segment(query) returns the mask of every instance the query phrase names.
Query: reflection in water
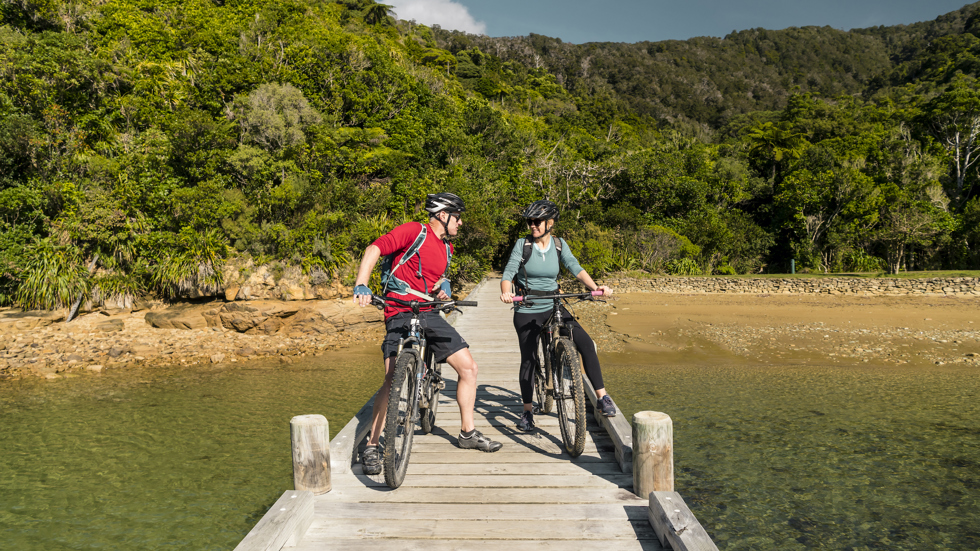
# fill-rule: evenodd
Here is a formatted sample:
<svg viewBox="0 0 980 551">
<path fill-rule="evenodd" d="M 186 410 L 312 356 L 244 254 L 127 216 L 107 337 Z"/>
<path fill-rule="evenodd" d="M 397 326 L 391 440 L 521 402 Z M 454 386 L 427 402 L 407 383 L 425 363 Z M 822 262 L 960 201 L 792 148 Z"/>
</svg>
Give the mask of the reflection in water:
<svg viewBox="0 0 980 551">
<path fill-rule="evenodd" d="M 904 370 L 897 368 L 656 366 L 645 365 L 642 355 L 610 354 L 602 357 L 606 385 L 629 420 L 636 411 L 653 410 L 669 413 L 674 425 L 676 486 L 721 549 L 980 549 L 980 383 L 975 369 Z"/>
<path fill-rule="evenodd" d="M 229 549 L 235 546 L 283 491 L 292 488 L 289 421 L 294 415 L 320 413 L 328 417 L 332 438 L 379 386 L 382 375 L 376 344 L 362 349 L 332 353 L 281 367 L 274 361 L 220 369 L 182 368 L 131 370 L 57 381 L 0 382 L 0 541 L 8 549 L 148 549 L 166 547 L 193 549 Z"/>
</svg>

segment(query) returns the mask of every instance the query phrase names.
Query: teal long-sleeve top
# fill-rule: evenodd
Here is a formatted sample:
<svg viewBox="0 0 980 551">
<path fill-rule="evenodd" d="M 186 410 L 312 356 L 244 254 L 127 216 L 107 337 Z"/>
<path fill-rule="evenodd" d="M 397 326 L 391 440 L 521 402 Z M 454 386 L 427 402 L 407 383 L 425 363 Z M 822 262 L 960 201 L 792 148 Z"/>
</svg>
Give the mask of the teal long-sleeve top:
<svg viewBox="0 0 980 551">
<path fill-rule="evenodd" d="M 531 255 L 524 267 L 527 275 L 527 284 L 530 289 L 536 291 L 554 291 L 558 289 L 557 277 L 559 273 L 561 264 L 572 274 L 577 276 L 583 269 L 571 251 L 567 243 L 563 243 L 560 259 L 555 243 L 558 238 L 552 237 L 547 248 L 542 251 L 537 243 L 533 244 Z M 505 267 L 502 277 L 505 281 L 512 281 L 518 274 L 518 270 L 523 254 L 523 249 L 526 238 L 520 238 L 513 248 L 509 259 Z M 539 313 L 549 311 L 554 307 L 551 301 L 537 301 L 535 305 L 529 307 L 517 304 L 516 311 L 523 313 Z M 519 281 L 524 284 L 522 272 Z"/>
</svg>

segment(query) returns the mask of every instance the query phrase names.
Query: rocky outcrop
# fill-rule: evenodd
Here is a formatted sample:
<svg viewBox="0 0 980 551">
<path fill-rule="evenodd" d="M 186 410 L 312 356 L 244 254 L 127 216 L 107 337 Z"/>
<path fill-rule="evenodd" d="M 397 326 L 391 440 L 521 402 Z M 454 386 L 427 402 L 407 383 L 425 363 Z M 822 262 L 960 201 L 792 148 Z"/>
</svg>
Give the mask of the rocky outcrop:
<svg viewBox="0 0 980 551">
<path fill-rule="evenodd" d="M 65 313 L 61 311 L 24 311 L 14 308 L 0 308 L 0 335 L 13 332 L 22 331 L 26 331 L 38 328 L 42 328 L 65 319 Z"/>
<path fill-rule="evenodd" d="M 153 327 L 161 329 L 179 329 L 183 330 L 196 329 L 202 329 L 208 327 L 207 320 L 203 317 L 204 312 L 213 309 L 213 306 L 193 305 L 178 305 L 166 309 L 148 312 L 145 316 L 146 323 Z"/>
<path fill-rule="evenodd" d="M 243 261 L 234 261 L 228 264 L 223 272 L 224 289 L 218 294 L 227 301 L 277 300 L 281 301 L 322 300 L 349 296 L 350 288 L 342 284 L 334 277 L 330 277 L 323 273 L 315 271 L 309 274 L 304 274 L 299 266 L 261 265 L 255 266 L 250 258 Z"/>
<path fill-rule="evenodd" d="M 144 318 L 147 324 L 160 329 L 190 329 L 219 328 L 252 335 L 265 335 L 288 334 L 292 335 L 315 334 L 327 335 L 356 325 L 383 321 L 381 312 L 373 308 L 360 308 L 345 300 L 296 302 L 264 301 L 239 302 L 216 305 L 186 305 L 148 313 Z"/>
</svg>

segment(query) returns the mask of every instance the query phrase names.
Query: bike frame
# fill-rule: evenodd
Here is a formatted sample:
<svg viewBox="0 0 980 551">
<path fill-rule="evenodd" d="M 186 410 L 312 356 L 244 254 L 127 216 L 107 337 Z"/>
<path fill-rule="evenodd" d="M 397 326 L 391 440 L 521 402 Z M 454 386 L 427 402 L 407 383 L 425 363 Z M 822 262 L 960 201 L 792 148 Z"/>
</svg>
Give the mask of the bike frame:
<svg viewBox="0 0 980 551">
<path fill-rule="evenodd" d="M 532 296 L 513 296 L 513 302 L 522 302 L 526 305 L 533 305 L 535 300 L 553 300 L 553 313 L 544 324 L 538 338 L 542 344 L 541 348 L 544 354 L 548 356 L 545 363 L 545 358 L 539 358 L 538 369 L 545 369 L 546 390 L 553 395 L 555 387 L 555 376 L 554 371 L 551 367 L 554 353 L 555 334 L 560 335 L 561 329 L 568 327 L 570 339 L 572 329 L 565 324 L 561 311 L 561 301 L 572 298 L 583 300 L 589 300 L 598 296 L 602 296 L 602 291 L 594 291 L 590 292 Z M 538 407 L 545 407 L 542 403 Z M 547 337 L 548 343 L 544 342 Z"/>
</svg>

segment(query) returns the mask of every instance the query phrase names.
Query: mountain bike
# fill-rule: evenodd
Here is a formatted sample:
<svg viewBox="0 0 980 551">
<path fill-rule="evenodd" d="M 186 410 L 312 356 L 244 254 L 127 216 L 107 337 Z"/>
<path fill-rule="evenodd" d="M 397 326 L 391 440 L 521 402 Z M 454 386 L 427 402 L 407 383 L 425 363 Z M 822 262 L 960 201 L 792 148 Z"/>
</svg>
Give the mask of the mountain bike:
<svg viewBox="0 0 980 551">
<path fill-rule="evenodd" d="M 534 376 L 535 395 L 538 400 L 538 410 L 548 414 L 556 404 L 559 420 L 559 426 L 566 451 L 573 457 L 579 456 L 584 450 L 587 419 L 585 413 L 585 398 L 583 376 L 579 355 L 572 339 L 571 328 L 565 322 L 561 309 L 561 301 L 569 299 L 589 300 L 602 294 L 601 290 L 574 294 L 562 294 L 513 297 L 513 303 L 522 302 L 528 306 L 539 300 L 552 300 L 554 305 L 552 314 L 543 326 L 539 338 L 539 347 Z"/>
<path fill-rule="evenodd" d="M 427 344 L 420 317 L 423 307 L 450 312 L 461 306 L 477 306 L 477 301 L 408 301 L 395 298 L 372 295 L 372 303 L 380 308 L 390 302 L 410 308 L 412 313 L 408 336 L 400 340 L 393 373 L 387 408 L 384 432 L 384 450 L 382 462 L 386 484 L 393 489 L 398 488 L 403 482 L 409 461 L 416 424 L 420 424 L 423 434 L 429 434 L 435 426 L 440 391 L 445 388 L 440 366 L 435 364 L 433 355 Z"/>
</svg>

